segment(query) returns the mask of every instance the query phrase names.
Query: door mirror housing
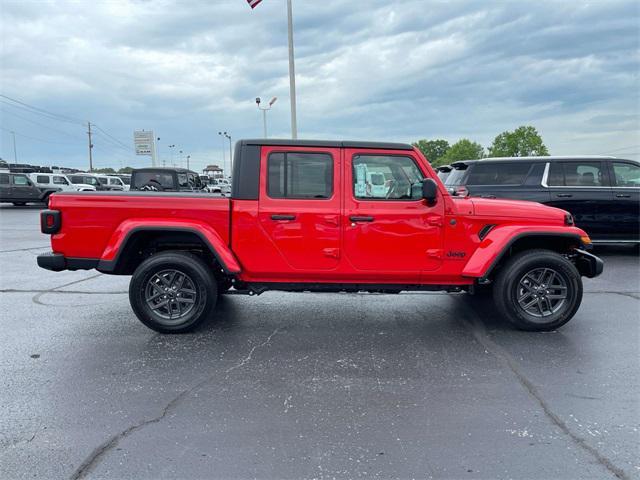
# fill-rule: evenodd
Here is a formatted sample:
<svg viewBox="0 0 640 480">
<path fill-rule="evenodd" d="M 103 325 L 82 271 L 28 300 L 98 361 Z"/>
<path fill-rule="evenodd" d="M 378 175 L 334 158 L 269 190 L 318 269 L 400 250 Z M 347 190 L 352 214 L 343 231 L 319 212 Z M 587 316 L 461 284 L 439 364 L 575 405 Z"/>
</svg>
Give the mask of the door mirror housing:
<svg viewBox="0 0 640 480">
<path fill-rule="evenodd" d="M 432 178 L 428 178 L 423 180 L 422 187 L 422 195 L 423 199 L 425 199 L 428 206 L 432 206 L 436 204 L 438 188 L 436 183 Z"/>
</svg>

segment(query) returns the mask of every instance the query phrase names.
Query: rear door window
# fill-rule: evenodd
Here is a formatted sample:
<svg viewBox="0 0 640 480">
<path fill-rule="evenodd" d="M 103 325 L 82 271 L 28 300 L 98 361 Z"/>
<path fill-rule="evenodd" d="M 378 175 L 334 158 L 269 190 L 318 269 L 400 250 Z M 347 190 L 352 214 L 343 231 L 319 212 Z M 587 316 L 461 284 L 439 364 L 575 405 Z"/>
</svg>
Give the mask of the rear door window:
<svg viewBox="0 0 640 480">
<path fill-rule="evenodd" d="M 481 161 L 474 164 L 469 174 L 466 185 L 521 185 L 523 182 L 531 167 L 531 163 L 526 161 L 506 162 L 485 162 Z"/>
<path fill-rule="evenodd" d="M 0 174 L 0 184 L 7 185 L 9 184 L 9 175 L 7 174 Z"/>
<path fill-rule="evenodd" d="M 587 187 L 599 187 L 608 186 L 607 178 L 601 161 L 587 161 L 581 162 L 577 161 L 575 162 L 552 162 L 549 169 L 549 173 L 547 181 L 548 186 Z"/>
<path fill-rule="evenodd" d="M 49 182 L 49 177 L 47 176 L 38 175 L 37 177 L 36 175 L 36 182 L 39 183 L 44 184 L 48 184 Z"/>
<path fill-rule="evenodd" d="M 330 154 L 321 153 L 286 152 L 288 153 L 273 153 L 269 155 L 267 165 L 268 170 L 267 189 L 268 196 L 272 198 L 326 199 L 330 198 L 333 194 L 333 159 Z"/>
</svg>

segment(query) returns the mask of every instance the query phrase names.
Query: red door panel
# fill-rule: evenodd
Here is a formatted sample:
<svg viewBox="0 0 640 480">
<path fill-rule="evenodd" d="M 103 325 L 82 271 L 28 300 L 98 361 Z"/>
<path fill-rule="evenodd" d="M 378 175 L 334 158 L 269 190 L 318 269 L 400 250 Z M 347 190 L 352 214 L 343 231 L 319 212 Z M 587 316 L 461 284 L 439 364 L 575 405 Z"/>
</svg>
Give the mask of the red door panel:
<svg viewBox="0 0 640 480">
<path fill-rule="evenodd" d="M 281 266 L 273 274 L 284 275 L 294 272 L 303 272 L 323 271 L 335 269 L 339 266 L 341 254 L 340 249 L 341 222 L 340 211 L 340 149 L 322 148 L 274 147 L 262 147 L 261 158 L 261 176 L 260 184 L 259 219 L 260 228 L 278 253 L 281 261 L 269 262 Z M 270 178 L 268 160 L 270 155 L 287 154 L 292 158 L 297 154 L 305 153 L 329 156 L 332 160 L 332 187 L 328 198 L 277 198 L 269 188 Z M 288 162 L 289 172 L 296 167 L 296 159 Z M 277 181 L 277 177 L 272 176 L 270 181 Z M 325 179 L 315 179 L 320 183 Z"/>
<path fill-rule="evenodd" d="M 399 156 L 397 151 L 363 152 L 357 150 L 347 149 L 344 154 L 343 189 L 344 200 L 343 223 L 344 252 L 345 258 L 356 271 L 379 271 L 380 282 L 385 283 L 384 273 L 405 273 L 418 282 L 420 278 L 420 272 L 439 269 L 441 262 L 442 234 L 444 211 L 444 203 L 441 198 L 433 207 L 427 206 L 423 200 L 371 198 L 356 198 L 354 192 L 357 175 L 352 165 L 354 155 L 383 155 L 410 157 L 423 175 L 428 176 L 411 152 L 404 152 Z M 382 187 L 368 185 L 359 191 L 363 192 Z M 367 173 L 367 179 L 375 178 L 371 173 Z M 392 181 L 386 181 L 393 186 Z"/>
</svg>

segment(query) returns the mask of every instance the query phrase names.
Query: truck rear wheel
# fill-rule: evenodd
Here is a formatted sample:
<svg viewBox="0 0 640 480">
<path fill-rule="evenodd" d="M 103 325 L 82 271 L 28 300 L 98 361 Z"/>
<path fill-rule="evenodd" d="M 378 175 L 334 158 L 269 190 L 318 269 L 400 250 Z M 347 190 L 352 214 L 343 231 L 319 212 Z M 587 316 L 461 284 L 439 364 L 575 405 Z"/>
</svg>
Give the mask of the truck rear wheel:
<svg viewBox="0 0 640 480">
<path fill-rule="evenodd" d="M 208 317 L 215 306 L 218 294 L 216 282 L 210 270 L 200 258 L 193 254 L 182 252 L 163 252 L 149 258 L 140 264 L 133 274 L 129 288 L 130 303 L 138 319 L 149 328 L 162 333 L 182 333 L 194 329 Z"/>
<path fill-rule="evenodd" d="M 583 292 L 581 276 L 573 264 L 568 260 L 555 252 L 547 250 L 530 250 L 518 254 L 511 258 L 499 272 L 493 290 L 494 300 L 498 309 L 503 316 L 519 329 L 531 331 L 546 331 L 556 329 L 568 322 L 575 314 L 580 306 Z"/>
</svg>

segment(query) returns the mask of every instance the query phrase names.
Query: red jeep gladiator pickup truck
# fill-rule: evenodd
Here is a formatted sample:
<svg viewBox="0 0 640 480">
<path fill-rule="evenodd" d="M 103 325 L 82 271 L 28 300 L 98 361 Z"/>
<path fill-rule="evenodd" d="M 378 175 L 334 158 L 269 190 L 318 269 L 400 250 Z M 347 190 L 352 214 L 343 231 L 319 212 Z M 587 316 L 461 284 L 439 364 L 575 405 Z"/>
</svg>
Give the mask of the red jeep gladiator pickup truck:
<svg viewBox="0 0 640 480">
<path fill-rule="evenodd" d="M 132 275 L 129 291 L 131 305 L 138 318 L 148 327 L 164 333 L 188 331 L 212 315 L 218 295 L 226 292 L 256 294 L 269 290 L 329 292 L 371 292 L 394 293 L 410 290 L 465 291 L 474 294 L 492 290 L 497 310 L 517 327 L 526 330 L 552 330 L 568 322 L 579 308 L 583 292 L 581 276 L 594 277 L 602 273 L 603 261 L 586 251 L 591 241 L 584 231 L 574 226 L 570 213 L 531 202 L 450 196 L 421 152 L 408 144 L 335 141 L 241 140 L 236 145 L 231 197 L 227 198 L 180 192 L 109 192 L 55 193 L 50 197 L 48 210 L 41 212 L 41 230 L 51 236 L 52 252 L 38 256 L 38 265 L 53 271 L 87 269 L 118 275 Z"/>
</svg>

